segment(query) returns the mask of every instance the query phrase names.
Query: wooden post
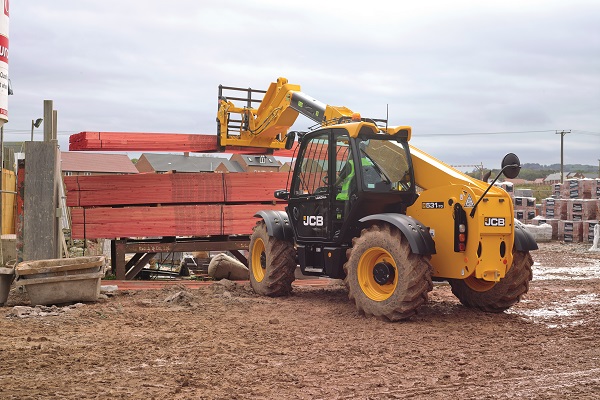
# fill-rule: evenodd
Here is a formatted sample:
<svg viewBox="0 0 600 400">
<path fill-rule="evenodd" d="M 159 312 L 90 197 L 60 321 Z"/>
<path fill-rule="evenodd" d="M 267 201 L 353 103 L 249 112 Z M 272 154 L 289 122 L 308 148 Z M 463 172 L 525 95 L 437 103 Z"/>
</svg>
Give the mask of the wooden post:
<svg viewBox="0 0 600 400">
<path fill-rule="evenodd" d="M 23 261 L 23 252 L 24 240 L 23 236 L 24 216 L 24 202 L 25 160 L 19 158 L 18 162 L 17 173 L 17 198 L 16 200 L 17 208 L 16 212 L 17 216 L 15 229 L 16 235 L 16 262 L 19 263 Z"/>
<path fill-rule="evenodd" d="M 116 277 L 117 280 L 122 280 L 126 279 L 125 257 L 126 253 L 125 247 L 126 239 L 116 239 L 111 241 L 112 256 L 111 258 L 112 272 Z"/>
</svg>

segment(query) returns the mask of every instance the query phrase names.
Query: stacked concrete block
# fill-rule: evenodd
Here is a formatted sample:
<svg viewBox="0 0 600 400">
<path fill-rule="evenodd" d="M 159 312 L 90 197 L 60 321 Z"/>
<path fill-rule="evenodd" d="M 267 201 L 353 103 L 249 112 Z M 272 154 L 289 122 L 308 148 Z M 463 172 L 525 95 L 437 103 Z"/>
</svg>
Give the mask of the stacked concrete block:
<svg viewBox="0 0 600 400">
<path fill-rule="evenodd" d="M 582 241 L 586 243 L 593 243 L 594 237 L 594 227 L 600 222 L 597 220 L 592 220 L 588 221 L 583 221 L 582 236 Z"/>
<path fill-rule="evenodd" d="M 597 180 L 589 179 L 569 179 L 564 182 L 561 189 L 561 197 L 567 199 L 592 199 L 592 191 L 596 192 L 597 186 Z"/>
<path fill-rule="evenodd" d="M 583 221 L 570 221 L 560 220 L 558 226 L 558 240 L 566 242 L 582 242 L 583 236 Z"/>
<path fill-rule="evenodd" d="M 514 192 L 514 196 L 517 197 L 534 197 L 534 193 L 533 189 L 515 189 Z"/>
<path fill-rule="evenodd" d="M 552 196 L 542 200 L 540 217 L 531 223 L 539 225 L 544 219 L 558 231 L 553 233 L 553 237 L 566 242 L 590 242 L 593 238 L 593 230 L 600 217 L 600 179 L 569 179 L 563 183 L 554 184 Z M 553 224 L 553 220 L 559 222 Z"/>
<path fill-rule="evenodd" d="M 555 183 L 557 184 L 553 184 L 552 189 L 552 197 L 555 198 L 561 198 L 562 186 L 564 185 L 560 183 Z"/>
<path fill-rule="evenodd" d="M 504 189 L 512 198 L 514 195 L 514 184 L 510 182 L 497 182 L 493 185 Z"/>
<path fill-rule="evenodd" d="M 597 218 L 597 212 L 598 204 L 597 200 L 587 199 L 567 199 L 566 202 L 567 216 L 566 220 L 578 221 L 593 220 Z"/>
<path fill-rule="evenodd" d="M 553 240 L 557 240 L 558 238 L 558 228 L 559 220 L 557 219 L 547 218 L 540 216 L 536 216 L 536 217 L 532 219 L 529 223 L 532 225 L 538 226 L 546 224 L 550 225 L 552 229 L 551 238 Z"/>
<path fill-rule="evenodd" d="M 592 185 L 591 194 L 591 198 L 596 199 L 600 199 L 600 179 L 596 179 Z"/>
<path fill-rule="evenodd" d="M 542 213 L 541 215 L 547 218 L 563 219 L 567 219 L 567 203 L 565 199 L 545 198 L 547 199 L 542 199 Z"/>
<path fill-rule="evenodd" d="M 513 199 L 515 218 L 524 223 L 527 223 L 531 220 L 536 217 L 536 208 L 535 197 L 519 197 L 515 196 Z"/>
</svg>

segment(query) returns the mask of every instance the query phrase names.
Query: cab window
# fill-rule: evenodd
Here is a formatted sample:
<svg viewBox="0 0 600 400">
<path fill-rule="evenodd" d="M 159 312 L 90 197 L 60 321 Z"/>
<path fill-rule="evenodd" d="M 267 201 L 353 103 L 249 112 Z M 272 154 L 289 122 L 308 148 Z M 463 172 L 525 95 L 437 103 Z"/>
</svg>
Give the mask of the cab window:
<svg viewBox="0 0 600 400">
<path fill-rule="evenodd" d="M 300 171 L 294 184 L 293 193 L 298 196 L 303 195 L 313 195 L 327 192 L 329 167 L 328 146 L 329 142 L 328 133 L 326 132 L 310 138 L 305 148 Z"/>
</svg>

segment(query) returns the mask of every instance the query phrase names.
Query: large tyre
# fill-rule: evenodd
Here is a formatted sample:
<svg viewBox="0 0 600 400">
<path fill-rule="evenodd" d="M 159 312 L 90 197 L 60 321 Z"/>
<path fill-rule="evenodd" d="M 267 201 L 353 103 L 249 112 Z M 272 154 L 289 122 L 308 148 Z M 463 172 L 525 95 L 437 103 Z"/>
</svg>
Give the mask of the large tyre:
<svg viewBox="0 0 600 400">
<path fill-rule="evenodd" d="M 269 236 L 264 222 L 260 220 L 255 227 L 250 242 L 249 268 L 250 282 L 254 291 L 259 294 L 272 297 L 289 295 L 292 290 L 292 283 L 295 278 L 296 260 L 296 253 L 292 243 Z"/>
<path fill-rule="evenodd" d="M 349 292 L 349 298 L 354 301 L 358 310 L 363 314 L 393 321 L 404 320 L 416 314 L 418 308 L 427 301 L 427 293 L 433 289 L 431 277 L 432 268 L 429 262 L 429 256 L 418 255 L 413 253 L 406 239 L 397 228 L 384 223 L 374 225 L 362 231 L 360 237 L 353 239 L 353 247 L 347 251 L 347 261 L 344 267 L 346 274 L 345 283 Z"/>
<path fill-rule="evenodd" d="M 533 260 L 529 252 L 517 251 L 513 251 L 513 264 L 503 279 L 496 283 L 484 281 L 471 277 L 464 279 L 449 279 L 453 294 L 459 299 L 462 304 L 468 307 L 476 308 L 486 312 L 499 313 L 504 311 L 520 301 L 521 297 L 528 291 L 530 282 L 532 278 L 532 270 Z"/>
</svg>

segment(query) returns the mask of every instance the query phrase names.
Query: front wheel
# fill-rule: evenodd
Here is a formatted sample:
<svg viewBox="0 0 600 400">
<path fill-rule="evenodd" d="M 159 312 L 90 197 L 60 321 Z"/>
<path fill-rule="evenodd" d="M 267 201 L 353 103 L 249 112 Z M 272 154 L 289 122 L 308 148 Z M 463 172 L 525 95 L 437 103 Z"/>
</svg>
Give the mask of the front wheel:
<svg viewBox="0 0 600 400">
<path fill-rule="evenodd" d="M 427 301 L 427 293 L 432 290 L 431 269 L 427 256 L 413 254 L 407 240 L 397 228 L 387 224 L 383 223 L 374 225 L 362 231 L 360 237 L 353 239 L 353 246 L 347 252 L 348 260 L 344 266 L 346 274 L 345 283 L 348 289 L 350 299 L 353 299 L 359 312 L 392 321 L 404 320 L 416 314 L 418 308 Z"/>
<path fill-rule="evenodd" d="M 259 221 L 255 227 L 250 242 L 249 266 L 250 274 L 250 282 L 254 291 L 259 294 L 272 297 L 289 295 L 292 290 L 292 283 L 295 278 L 296 260 L 296 254 L 295 249 L 292 243 L 269 236 L 264 221 Z"/>
<path fill-rule="evenodd" d="M 448 279 L 453 293 L 460 301 L 465 306 L 479 309 L 486 312 L 499 313 L 504 311 L 520 301 L 521 297 L 528 291 L 529 283 L 532 278 L 532 270 L 533 260 L 529 252 L 517 251 L 513 251 L 513 264 L 503 279 L 496 283 L 483 281 L 473 277 L 469 277 L 465 279 Z"/>
</svg>

